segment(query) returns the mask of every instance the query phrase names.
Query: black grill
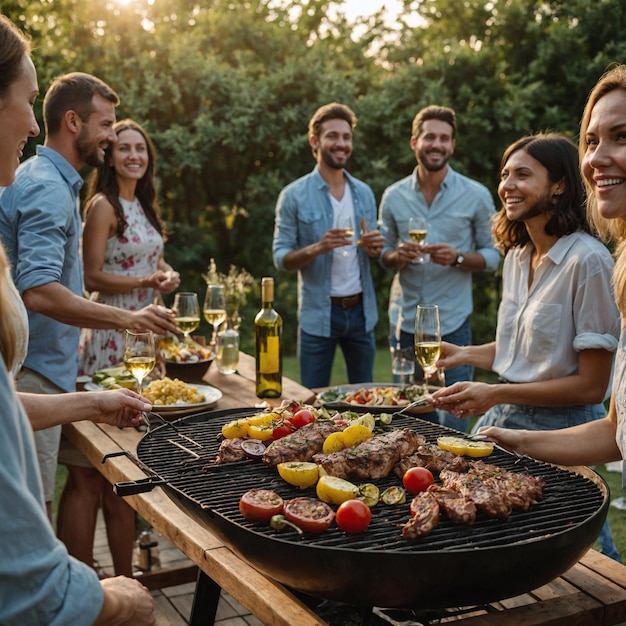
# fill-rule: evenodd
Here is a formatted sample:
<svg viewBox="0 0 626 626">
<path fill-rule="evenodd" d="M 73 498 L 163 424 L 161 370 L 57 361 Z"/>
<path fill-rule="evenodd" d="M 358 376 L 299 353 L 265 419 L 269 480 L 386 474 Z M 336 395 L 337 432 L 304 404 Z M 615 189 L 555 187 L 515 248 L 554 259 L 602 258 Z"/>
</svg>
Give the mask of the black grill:
<svg viewBox="0 0 626 626">
<path fill-rule="evenodd" d="M 401 528 L 410 517 L 410 495 L 403 506 L 378 505 L 372 509 L 372 521 L 366 533 L 347 535 L 334 526 L 319 535 L 274 531 L 267 525 L 252 524 L 242 517 L 238 507 L 241 494 L 254 487 L 272 489 L 286 499 L 306 495 L 315 496 L 315 487 L 303 491 L 284 482 L 275 471 L 259 461 L 247 459 L 233 464 L 214 464 L 223 423 L 255 413 L 255 408 L 201 413 L 174 422 L 178 432 L 165 424 L 147 434 L 137 446 L 138 460 L 166 482 L 171 494 L 192 516 L 211 526 L 241 555 L 266 574 L 297 589 L 324 598 L 361 605 L 438 607 L 492 601 L 525 592 L 554 578 L 574 564 L 593 543 L 600 529 L 608 507 L 608 491 L 602 479 L 589 470 L 579 473 L 495 450 L 487 461 L 514 472 L 523 471 L 545 479 L 544 498 L 525 512 L 515 512 L 504 522 L 479 514 L 473 526 L 456 525 L 444 519 L 430 535 L 411 542 L 402 537 Z M 453 430 L 409 416 L 395 416 L 391 428 L 412 427 L 433 444 L 441 434 L 459 434 Z M 395 473 L 376 483 L 382 492 L 386 487 L 401 484 Z M 435 593 L 435 581 L 442 580 L 448 590 Z M 450 583 L 457 576 L 466 576 L 455 591 Z"/>
</svg>

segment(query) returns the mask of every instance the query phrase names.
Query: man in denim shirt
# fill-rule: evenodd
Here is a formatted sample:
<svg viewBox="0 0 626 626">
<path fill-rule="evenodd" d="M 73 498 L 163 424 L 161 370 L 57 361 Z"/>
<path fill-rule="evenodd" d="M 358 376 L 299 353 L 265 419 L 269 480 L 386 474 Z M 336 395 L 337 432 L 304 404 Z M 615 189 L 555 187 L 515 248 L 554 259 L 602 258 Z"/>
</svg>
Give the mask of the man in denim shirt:
<svg viewBox="0 0 626 626">
<path fill-rule="evenodd" d="M 454 171 L 447 163 L 455 148 L 456 118 L 454 111 L 446 107 L 429 106 L 419 112 L 413 122 L 410 146 L 416 155 L 417 166 L 412 174 L 388 187 L 383 194 L 380 207 L 380 215 L 385 243 L 380 259 L 383 267 L 396 270 L 389 303 L 392 348 L 398 343 L 403 347 L 413 346 L 415 314 L 417 304 L 437 304 L 439 309 L 443 340 L 458 345 L 471 345 L 470 316 L 473 310 L 471 273 L 478 271 L 496 271 L 500 261 L 500 253 L 494 248 L 489 221 L 495 212 L 494 200 L 486 187 Z M 427 233 L 425 243 L 420 245 L 410 240 L 408 234 L 410 217 L 425 217 Z M 474 369 L 468 365 L 445 371 L 446 384 L 472 379 Z M 439 410 L 439 422 L 463 431 L 466 422 Z"/>
<path fill-rule="evenodd" d="M 168 310 L 154 305 L 132 312 L 93 302 L 83 297 L 83 267 L 80 255 L 81 221 L 78 209 L 79 192 L 83 182 L 79 172 L 84 165 L 96 166 L 102 163 L 105 149 L 116 137 L 113 127 L 118 96 L 107 84 L 88 74 L 77 72 L 59 77 L 54 81 L 44 99 L 45 145 L 37 147 L 37 154 L 19 166 L 14 184 L 0 191 L 0 235 L 10 261 L 13 279 L 28 310 L 29 328 L 28 353 L 22 369 L 15 378 L 18 391 L 34 393 L 54 393 L 75 391 L 78 366 L 78 346 L 81 327 L 149 329 L 155 331 L 176 330 Z M 49 517 L 53 498 L 61 428 L 57 426 L 36 433 L 37 449 Z"/>
<path fill-rule="evenodd" d="M 336 346 L 341 345 L 350 383 L 372 382 L 375 351 L 374 328 L 378 319 L 376 298 L 370 271 L 370 257 L 378 257 L 383 247 L 383 237 L 376 229 L 376 207 L 374 195 L 369 186 L 351 176 L 344 169 L 352 151 L 352 138 L 356 120 L 353 112 L 345 105 L 332 103 L 318 109 L 309 123 L 309 142 L 317 164 L 312 172 L 290 184 L 281 191 L 277 202 L 273 248 L 274 265 L 279 269 L 298 272 L 298 353 L 301 383 L 308 388 L 328 387 Z M 342 218 L 350 220 L 351 226 L 340 222 Z"/>
</svg>

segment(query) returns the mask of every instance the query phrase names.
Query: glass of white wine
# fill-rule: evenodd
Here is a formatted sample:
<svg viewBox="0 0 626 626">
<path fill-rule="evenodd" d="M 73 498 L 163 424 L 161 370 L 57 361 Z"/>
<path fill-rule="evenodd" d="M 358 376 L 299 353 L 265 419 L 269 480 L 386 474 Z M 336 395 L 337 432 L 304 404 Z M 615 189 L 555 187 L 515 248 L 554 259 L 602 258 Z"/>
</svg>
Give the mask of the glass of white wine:
<svg viewBox="0 0 626 626">
<path fill-rule="evenodd" d="M 424 393 L 428 393 L 428 378 L 437 371 L 436 363 L 439 358 L 441 351 L 441 333 L 438 305 L 418 305 L 416 310 L 414 342 L 416 359 L 424 371 Z"/>
<path fill-rule="evenodd" d="M 213 331 L 211 342 L 212 351 L 215 351 L 217 332 L 220 325 L 225 321 L 226 317 L 225 291 L 223 285 L 219 284 L 208 284 L 207 287 L 203 309 L 203 314 L 207 322 L 212 325 Z"/>
<path fill-rule="evenodd" d="M 427 227 L 426 220 L 421 217 L 411 217 L 409 220 L 409 228 L 408 232 L 410 239 L 418 244 L 423 243 L 427 235 Z M 424 256 L 422 255 L 411 262 L 415 264 L 424 263 Z"/>
<path fill-rule="evenodd" d="M 143 381 L 147 375 L 151 372 L 155 365 L 156 361 L 156 355 L 154 335 L 151 331 L 139 332 L 129 330 L 125 330 L 123 353 L 123 361 L 126 368 L 137 381 L 137 392 L 141 393 Z"/>
<path fill-rule="evenodd" d="M 192 292 L 181 292 L 175 294 L 173 308 L 175 315 L 173 322 L 178 329 L 183 333 L 185 342 L 189 343 L 189 337 L 190 333 L 196 330 L 200 323 L 200 312 L 197 294 Z"/>
<path fill-rule="evenodd" d="M 341 214 L 337 217 L 336 224 L 336 229 L 344 229 L 346 236 L 353 237 L 354 235 L 354 230 L 353 219 L 351 215 L 347 214 Z M 340 253 L 343 256 L 347 256 L 349 253 L 345 246 Z"/>
</svg>

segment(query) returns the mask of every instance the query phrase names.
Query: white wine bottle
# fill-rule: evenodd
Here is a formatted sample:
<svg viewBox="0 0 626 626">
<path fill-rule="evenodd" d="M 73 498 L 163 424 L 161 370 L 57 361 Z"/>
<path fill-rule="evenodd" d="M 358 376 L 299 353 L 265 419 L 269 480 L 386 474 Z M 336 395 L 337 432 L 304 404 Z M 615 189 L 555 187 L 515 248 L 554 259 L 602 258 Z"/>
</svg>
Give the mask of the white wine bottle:
<svg viewBox="0 0 626 626">
<path fill-rule="evenodd" d="M 282 317 L 273 309 L 274 291 L 274 282 L 272 277 L 262 277 L 262 308 L 255 318 L 256 395 L 261 398 L 275 398 L 282 395 Z"/>
</svg>

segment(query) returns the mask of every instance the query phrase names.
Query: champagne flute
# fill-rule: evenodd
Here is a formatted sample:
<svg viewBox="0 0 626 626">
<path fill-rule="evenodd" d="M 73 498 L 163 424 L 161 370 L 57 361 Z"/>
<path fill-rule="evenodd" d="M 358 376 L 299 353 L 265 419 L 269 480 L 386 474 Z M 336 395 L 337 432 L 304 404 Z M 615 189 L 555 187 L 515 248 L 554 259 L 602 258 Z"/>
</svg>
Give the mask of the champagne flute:
<svg viewBox="0 0 626 626">
<path fill-rule="evenodd" d="M 418 362 L 422 367 L 424 371 L 424 393 L 428 394 L 428 380 L 431 375 L 437 371 L 436 363 L 440 355 L 441 349 L 441 335 L 438 305 L 418 305 L 416 310 L 414 343 L 415 341 L 415 354 Z"/>
<path fill-rule="evenodd" d="M 141 394 L 142 386 L 144 378 L 151 372 L 155 365 L 156 361 L 156 356 L 154 336 L 151 331 L 137 332 L 129 330 L 125 330 L 123 350 L 123 361 L 126 368 L 137 381 L 137 392 Z"/>
<path fill-rule="evenodd" d="M 207 322 L 213 326 L 213 332 L 211 342 L 212 351 L 215 351 L 218 327 L 225 321 L 226 317 L 225 291 L 223 285 L 219 284 L 209 284 L 207 287 L 203 310 L 203 314 Z"/>
<path fill-rule="evenodd" d="M 409 228 L 408 233 L 410 238 L 415 242 L 419 244 L 423 243 L 427 234 L 427 227 L 426 220 L 421 217 L 411 217 L 409 220 Z M 424 263 L 424 257 L 423 255 L 413 260 L 412 263 L 417 264 Z"/>
<path fill-rule="evenodd" d="M 197 294 L 192 292 L 181 292 L 175 294 L 173 306 L 176 315 L 173 320 L 176 327 L 183 333 L 185 342 L 189 344 L 189 334 L 197 329 L 200 323 L 200 315 Z"/>
<path fill-rule="evenodd" d="M 353 237 L 354 233 L 353 217 L 349 214 L 341 214 L 337 217 L 336 224 L 336 228 L 345 230 L 346 236 Z M 349 254 L 345 246 L 340 253 L 342 256 L 346 256 Z"/>
</svg>

